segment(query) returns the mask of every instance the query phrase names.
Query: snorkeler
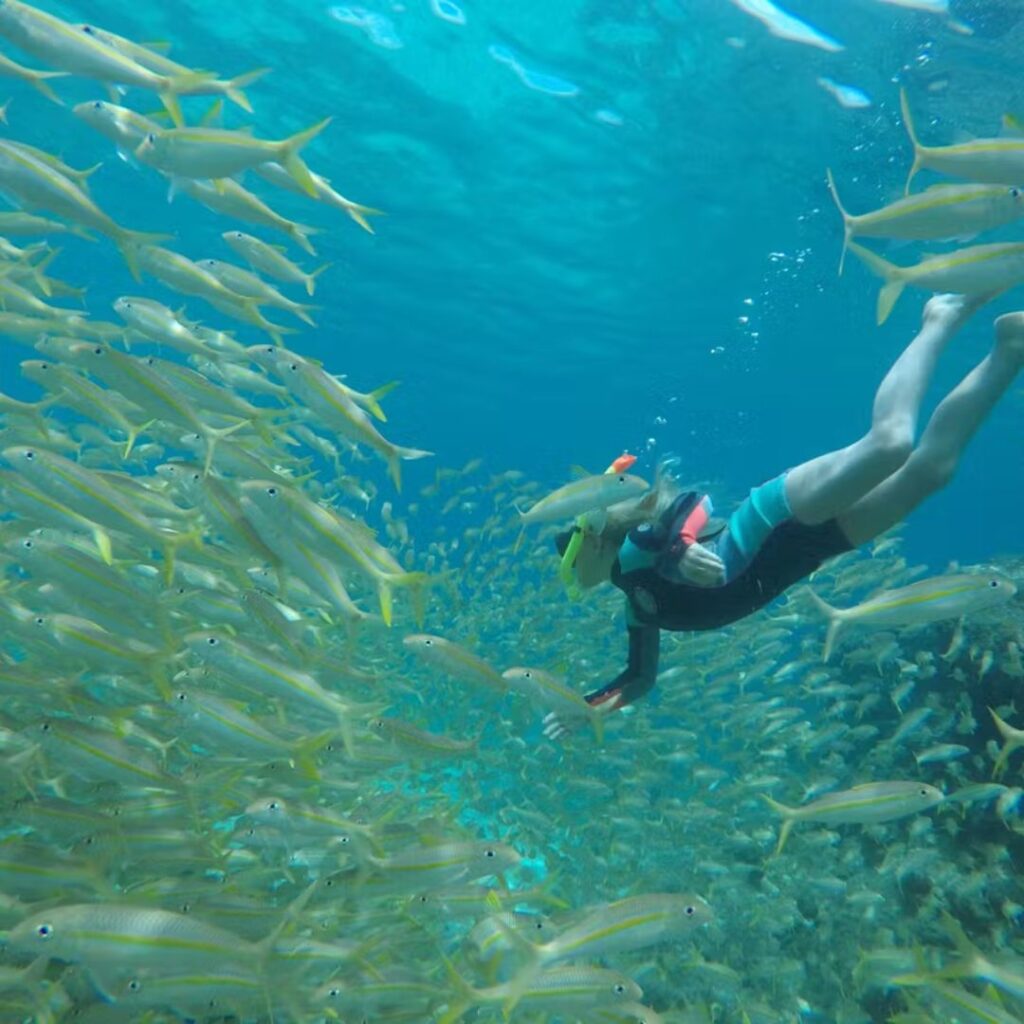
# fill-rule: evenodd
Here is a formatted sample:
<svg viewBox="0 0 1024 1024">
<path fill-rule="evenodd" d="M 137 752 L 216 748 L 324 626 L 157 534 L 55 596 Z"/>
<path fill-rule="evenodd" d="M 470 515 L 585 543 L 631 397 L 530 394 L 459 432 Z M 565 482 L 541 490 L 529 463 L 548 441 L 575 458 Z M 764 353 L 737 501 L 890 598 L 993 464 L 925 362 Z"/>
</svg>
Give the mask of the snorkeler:
<svg viewBox="0 0 1024 1024">
<path fill-rule="evenodd" d="M 610 712 L 632 703 L 653 688 L 658 671 L 659 631 L 711 630 L 739 620 L 764 606 L 833 557 L 865 543 L 892 527 L 951 480 L 965 447 L 1024 364 L 1024 312 L 1009 313 L 995 320 L 995 342 L 990 352 L 937 406 L 915 447 L 914 442 L 920 406 L 941 352 L 974 310 L 991 296 L 936 295 L 925 304 L 921 330 L 888 371 L 875 396 L 870 430 L 854 444 L 807 461 L 754 488 L 727 521 L 713 520 L 710 497 L 696 492 L 681 492 L 668 473 L 660 472 L 652 490 L 639 499 L 610 508 L 599 532 L 581 522 L 555 539 L 563 561 L 563 578 L 585 589 L 608 580 L 627 595 L 628 665 L 612 682 L 584 697 L 591 706 Z M 544 719 L 544 735 L 554 740 L 579 723 L 553 713 Z"/>
</svg>

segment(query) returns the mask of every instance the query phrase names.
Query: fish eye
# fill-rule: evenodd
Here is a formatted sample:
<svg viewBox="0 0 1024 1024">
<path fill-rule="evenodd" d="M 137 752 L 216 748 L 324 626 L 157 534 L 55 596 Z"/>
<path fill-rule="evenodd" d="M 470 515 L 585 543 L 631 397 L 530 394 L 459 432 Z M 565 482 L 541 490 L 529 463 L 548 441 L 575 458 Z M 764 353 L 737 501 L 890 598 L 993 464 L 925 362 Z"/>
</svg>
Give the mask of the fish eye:
<svg viewBox="0 0 1024 1024">
<path fill-rule="evenodd" d="M 280 803 L 275 800 L 271 800 L 267 805 L 267 810 L 272 811 L 276 811 L 280 809 Z"/>
<path fill-rule="evenodd" d="M 34 545 L 32 539 L 27 539 L 23 541 L 23 547 L 27 549 L 31 549 Z"/>
<path fill-rule="evenodd" d="M 50 369 L 50 365 L 45 362 L 39 363 L 39 369 L 46 371 Z"/>
<path fill-rule="evenodd" d="M 1018 198 L 1021 194 L 1019 189 L 1013 186 L 1010 190 L 1010 195 L 1014 198 Z"/>
<path fill-rule="evenodd" d="M 43 733 L 48 732 L 52 729 L 52 724 L 49 722 L 44 722 L 40 725 L 40 729 Z"/>
<path fill-rule="evenodd" d="M 532 679 L 532 672 L 530 671 L 525 671 L 522 676 L 526 679 Z"/>
<path fill-rule="evenodd" d="M 328 990 L 328 994 L 329 998 L 338 998 L 341 994 L 341 989 L 337 987 L 333 987 Z"/>
<path fill-rule="evenodd" d="M 51 925 L 47 923 L 43 923 L 36 927 L 36 935 L 40 938 L 45 940 L 51 938 L 53 933 L 53 929 Z"/>
<path fill-rule="evenodd" d="M 219 638 L 211 636 L 207 638 L 207 644 L 212 647 L 219 645 Z"/>
<path fill-rule="evenodd" d="M 621 483 L 625 483 L 627 481 L 626 480 L 625 476 L 621 475 L 617 477 L 617 482 Z"/>
<path fill-rule="evenodd" d="M 184 692 L 180 692 L 175 695 L 175 699 L 180 703 L 185 703 L 188 699 L 188 695 Z"/>
<path fill-rule="evenodd" d="M 94 355 L 103 355 L 103 350 L 101 346 L 95 346 L 92 351 Z"/>
<path fill-rule="evenodd" d="M 496 852 L 492 849 L 489 848 L 485 850 L 485 855 L 488 859 L 492 859 L 496 856 Z"/>
<path fill-rule="evenodd" d="M 432 646 L 433 641 L 431 639 L 428 639 L 424 640 L 424 646 Z"/>
<path fill-rule="evenodd" d="M 989 584 L 990 588 L 996 588 L 999 586 L 999 582 L 996 580 L 991 580 Z"/>
<path fill-rule="evenodd" d="M 146 137 L 146 141 L 150 143 L 155 143 L 156 139 L 155 133 L 148 133 Z"/>
<path fill-rule="evenodd" d="M 277 488 L 273 486 L 266 488 L 266 492 L 269 496 L 273 497 L 277 496 L 278 492 Z"/>
<path fill-rule="evenodd" d="M 36 455 L 35 450 L 27 449 L 24 454 L 25 459 L 31 461 L 35 459 Z"/>
<path fill-rule="evenodd" d="M 94 30 L 92 26 L 88 25 L 82 25 L 82 31 L 90 35 L 94 34 Z"/>
<path fill-rule="evenodd" d="M 92 105 L 93 109 L 97 109 L 98 110 L 103 108 L 103 101 L 94 101 Z"/>
<path fill-rule="evenodd" d="M 128 983 L 127 987 L 128 991 L 134 993 L 140 991 L 142 986 L 140 982 L 136 979 L 131 979 Z"/>
<path fill-rule="evenodd" d="M 927 797 L 929 794 L 927 789 L 923 788 L 922 787 L 919 791 L 919 795 L 923 797 Z"/>
<path fill-rule="evenodd" d="M 684 908 L 684 914 L 687 916 L 693 916 L 695 913 L 695 906 L 689 905 Z"/>
<path fill-rule="evenodd" d="M 34 625 L 40 626 L 45 625 L 45 618 L 42 616 L 37 616 L 34 620 Z"/>
<path fill-rule="evenodd" d="M 536 930 L 543 930 L 544 925 L 542 921 L 538 920 L 535 924 L 534 926 Z"/>
<path fill-rule="evenodd" d="M 615 994 L 620 995 L 625 994 L 625 986 L 620 983 L 618 983 L 614 986 L 613 990 Z"/>
<path fill-rule="evenodd" d="M 346 834 L 342 834 L 338 839 L 340 845 L 347 845 L 351 843 L 351 838 Z"/>
</svg>

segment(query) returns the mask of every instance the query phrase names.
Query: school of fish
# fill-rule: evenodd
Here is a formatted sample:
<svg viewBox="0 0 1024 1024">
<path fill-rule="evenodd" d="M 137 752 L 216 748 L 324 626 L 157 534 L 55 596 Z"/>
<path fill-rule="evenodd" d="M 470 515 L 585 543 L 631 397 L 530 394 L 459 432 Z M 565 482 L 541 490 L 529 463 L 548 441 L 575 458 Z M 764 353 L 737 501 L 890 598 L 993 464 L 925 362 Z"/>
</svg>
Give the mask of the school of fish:
<svg viewBox="0 0 1024 1024">
<path fill-rule="evenodd" d="M 856 236 L 907 241 L 967 241 L 984 232 L 1012 224 L 1024 216 L 1024 137 L 1017 133 L 942 146 L 925 146 L 918 138 L 906 91 L 900 90 L 900 108 L 914 156 L 906 185 L 907 196 L 881 208 L 864 214 L 850 215 L 842 204 L 832 173 L 828 171 L 828 185 L 844 224 L 844 237 L 840 268 L 841 273 L 847 249 L 855 253 L 872 272 L 884 280 L 877 302 L 877 322 L 884 323 L 907 286 L 931 292 L 951 292 L 974 296 L 993 296 L 1024 282 L 1024 243 L 1001 242 L 972 245 L 945 253 L 925 255 L 916 265 L 898 265 L 851 240 Z M 920 193 L 909 195 L 910 184 L 922 168 L 965 180 L 964 184 L 935 184 Z"/>
<path fill-rule="evenodd" d="M 648 488 L 623 459 L 546 494 L 519 471 L 444 467 L 400 508 L 401 463 L 432 454 L 384 436 L 389 379 L 365 389 L 303 353 L 300 329 L 265 317 L 267 306 L 311 327 L 316 309 L 283 289 L 313 297 L 322 272 L 267 240 L 229 226 L 222 252 L 185 254 L 189 241 L 122 225 L 91 197 L 106 145 L 219 216 L 280 234 L 308 255 L 317 229 L 274 211 L 274 188 L 343 213 L 366 231 L 377 210 L 347 199 L 308 165 L 328 118 L 292 136 L 266 138 L 220 126 L 224 98 L 246 113 L 266 67 L 221 78 L 101 27 L 66 22 L 18 0 L 0 2 L 0 38 L 44 68 L 0 59 L 0 73 L 60 106 L 100 83 L 110 99 L 84 99 L 70 110 L 102 137 L 76 163 L 9 137 L 0 140 L 0 190 L 13 206 L 0 214 L 0 344 L 22 348 L 21 372 L 39 399 L 0 398 L 0 1024 L 328 1024 L 482 1021 L 725 1024 L 1014 1022 L 1024 1013 L 1024 888 L 1021 884 L 1024 718 L 1012 699 L 1024 676 L 1024 618 L 1014 597 L 1024 563 L 966 567 L 928 579 L 904 561 L 896 535 L 830 563 L 769 610 L 713 634 L 666 635 L 655 697 L 612 718 L 593 713 L 581 695 L 616 672 L 624 655 L 620 597 L 606 591 L 565 599 L 551 537 L 572 520 L 596 528 L 605 509 Z M 907 200 L 894 215 L 911 239 L 981 230 L 1017 215 L 1017 196 L 976 184 L 934 198 L 955 220 Z M 80 285 L 49 275 L 59 254 L 46 240 L 69 232 L 123 259 L 126 292 L 108 310 L 87 308 Z M 594 726 L 553 744 L 540 726 L 550 711 L 581 715 Z M 844 216 L 847 236 L 895 233 L 875 220 Z M 920 148 L 916 164 L 944 169 L 960 164 Z M 175 295 L 174 308 L 145 293 L 150 278 Z M 33 95 L 15 93 L 10 130 Z"/>
</svg>

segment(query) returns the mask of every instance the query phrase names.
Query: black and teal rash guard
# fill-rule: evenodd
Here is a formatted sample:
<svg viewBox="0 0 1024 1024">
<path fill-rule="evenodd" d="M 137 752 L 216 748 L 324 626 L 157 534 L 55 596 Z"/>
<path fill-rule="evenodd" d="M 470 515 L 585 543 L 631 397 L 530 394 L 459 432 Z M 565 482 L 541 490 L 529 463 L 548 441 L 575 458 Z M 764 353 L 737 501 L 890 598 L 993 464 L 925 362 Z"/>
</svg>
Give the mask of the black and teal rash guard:
<svg viewBox="0 0 1024 1024">
<path fill-rule="evenodd" d="M 752 490 L 721 532 L 710 539 L 701 534 L 712 508 L 707 496 L 692 491 L 680 495 L 657 522 L 636 528 L 626 536 L 612 569 L 611 582 L 627 596 L 628 667 L 606 686 L 585 696 L 594 705 L 613 701 L 616 709 L 632 702 L 649 691 L 656 683 L 660 630 L 699 631 L 721 628 L 763 607 L 833 556 L 852 548 L 835 519 L 811 526 L 795 520 L 785 499 L 784 474 Z M 686 583 L 679 574 L 679 563 L 687 547 L 698 539 L 718 554 L 727 568 L 724 583 L 710 587 Z"/>
</svg>

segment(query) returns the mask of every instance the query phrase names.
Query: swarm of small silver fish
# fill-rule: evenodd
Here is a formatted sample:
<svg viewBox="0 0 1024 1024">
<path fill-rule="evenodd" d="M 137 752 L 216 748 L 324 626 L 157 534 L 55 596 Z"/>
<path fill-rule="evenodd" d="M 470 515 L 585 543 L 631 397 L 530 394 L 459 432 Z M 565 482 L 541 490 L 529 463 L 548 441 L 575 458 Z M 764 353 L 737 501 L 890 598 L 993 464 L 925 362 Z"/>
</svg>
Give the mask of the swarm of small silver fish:
<svg viewBox="0 0 1024 1024">
<path fill-rule="evenodd" d="M 223 239 L 248 267 L 123 227 L 90 198 L 93 152 L 77 168 L 10 138 L 0 145 L 0 179 L 26 209 L 0 214 L 0 334 L 26 351 L 20 369 L 39 399 L 0 396 L 0 776 L 6 813 L 0 836 L 0 1022 L 70 1023 L 588 1021 L 707 1024 L 1012 1022 L 1024 1009 L 1023 895 L 1019 879 L 1024 715 L 1011 700 L 1024 675 L 1022 621 L 1012 590 L 1022 565 L 972 567 L 929 579 L 902 559 L 896 536 L 831 563 L 776 606 L 716 634 L 663 636 L 662 673 L 653 699 L 609 720 L 593 715 L 581 694 L 618 673 L 624 653 L 619 594 L 596 593 L 575 604 L 561 594 L 551 542 L 556 501 L 566 517 L 608 505 L 616 481 L 593 477 L 546 496 L 521 473 L 442 468 L 408 505 L 398 507 L 401 463 L 429 453 L 385 438 L 383 402 L 394 381 L 364 391 L 302 353 L 303 339 L 263 314 L 267 306 L 308 324 L 315 310 L 282 290 L 290 284 L 313 296 L 317 276 L 265 241 L 232 228 Z M 342 209 L 365 228 L 372 210 L 344 199 L 298 155 L 323 127 L 272 144 L 184 120 L 206 96 L 250 108 L 244 91 L 263 71 L 226 78 L 194 70 L 102 28 L 71 25 L 11 0 L 0 6 L 0 36 L 47 66 L 0 65 L 53 101 L 83 78 L 157 94 L 174 128 L 99 98 L 74 109 L 140 167 L 218 213 L 281 232 L 309 252 L 311 228 L 283 218 L 237 181 L 243 172 Z M 114 304 L 117 321 L 82 307 L 77 285 L 50 276 L 54 254 L 44 243 L 16 246 L 7 236 L 45 237 L 62 232 L 110 238 L 138 279 Z M 547 711 L 576 715 L 587 725 L 556 747 L 540 736 Z M 522 503 L 543 531 L 514 555 Z M 182 298 L 174 310 L 145 293 L 151 277 Z"/>
</svg>

